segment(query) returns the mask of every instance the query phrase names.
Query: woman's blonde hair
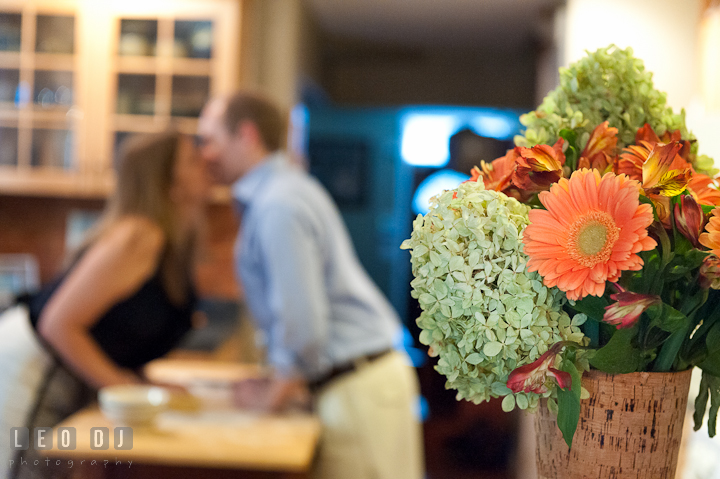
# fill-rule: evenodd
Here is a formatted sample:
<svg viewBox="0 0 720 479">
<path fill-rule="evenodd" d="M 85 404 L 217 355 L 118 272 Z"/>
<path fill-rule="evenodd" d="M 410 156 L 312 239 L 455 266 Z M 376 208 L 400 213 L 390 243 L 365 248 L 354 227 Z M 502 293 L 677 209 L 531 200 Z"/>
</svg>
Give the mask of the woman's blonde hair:
<svg viewBox="0 0 720 479">
<path fill-rule="evenodd" d="M 105 209 L 96 227 L 91 230 L 74 256 L 76 258 L 121 218 L 129 216 L 140 216 L 150 220 L 161 228 L 166 238 L 165 248 L 160 262 L 162 282 L 169 296 L 174 302 L 181 303 L 187 296 L 191 281 L 192 267 L 196 241 L 195 232 L 183 233 L 179 227 L 176 207 L 170 198 L 182 135 L 174 131 L 162 133 L 135 135 L 125 140 L 120 148 L 117 165 L 117 182 L 114 194 L 109 198 Z"/>
</svg>

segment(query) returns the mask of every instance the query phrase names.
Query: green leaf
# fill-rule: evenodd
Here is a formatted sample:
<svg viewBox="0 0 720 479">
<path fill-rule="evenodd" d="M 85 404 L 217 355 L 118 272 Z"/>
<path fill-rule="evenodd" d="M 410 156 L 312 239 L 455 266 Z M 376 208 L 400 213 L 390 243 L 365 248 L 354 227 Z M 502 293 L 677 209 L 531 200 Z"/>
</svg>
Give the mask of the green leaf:
<svg viewBox="0 0 720 479">
<path fill-rule="evenodd" d="M 483 351 L 485 355 L 489 357 L 493 357 L 500 353 L 503 347 L 502 343 L 495 341 L 489 342 L 484 345 Z"/>
<path fill-rule="evenodd" d="M 708 333 L 706 339 L 706 344 L 709 355 L 712 355 L 720 351 L 720 323 L 715 323 Z"/>
<path fill-rule="evenodd" d="M 716 353 L 709 355 L 701 362 L 697 366 L 709 374 L 720 377 L 720 353 L 716 351 Z"/>
<path fill-rule="evenodd" d="M 700 389 L 699 393 L 695 402 L 695 411 L 693 416 L 694 422 L 694 431 L 700 429 L 707 405 L 708 395 L 710 398 L 710 407 L 708 415 L 708 433 L 710 437 L 714 437 L 716 433 L 717 415 L 720 408 L 720 377 L 703 372 L 701 380 Z"/>
<path fill-rule="evenodd" d="M 715 205 L 700 205 L 702 209 L 704 214 L 707 215 L 711 214 L 712 212 L 716 207 Z"/>
<path fill-rule="evenodd" d="M 659 221 L 659 217 L 658 217 L 656 208 L 653 202 L 647 197 L 643 195 L 639 196 L 640 203 L 647 204 L 648 204 L 652 207 L 653 215 L 655 221 Z"/>
<path fill-rule="evenodd" d="M 580 329 L 590 340 L 590 348 L 597 348 L 601 343 L 600 325 L 605 312 L 605 308 L 609 303 L 604 297 L 586 296 L 585 298 L 575 301 L 573 305 L 567 304 L 565 307 L 567 311 L 568 307 L 578 313 L 585 314 L 588 318 L 582 325 Z"/>
<path fill-rule="evenodd" d="M 560 368 L 571 375 L 572 381 L 571 388 L 565 390 L 558 388 L 557 392 L 558 404 L 558 426 L 568 447 L 571 448 L 573 437 L 577 428 L 580 416 L 581 376 L 572 361 L 568 360 L 564 360 Z"/>
<path fill-rule="evenodd" d="M 600 322 L 592 318 L 588 318 L 583 324 L 581 328 L 582 331 L 590 340 L 589 348 L 598 348 L 600 343 Z"/>
<path fill-rule="evenodd" d="M 577 147 L 577 133 L 575 130 L 566 128 L 562 129 L 558 132 L 558 135 L 567 141 L 572 146 Z"/>
<path fill-rule="evenodd" d="M 664 342 L 660 348 L 657 358 L 653 367 L 653 371 L 658 372 L 662 372 L 671 371 L 675 363 L 681 348 L 683 344 L 686 340 L 691 326 L 689 320 L 683 327 L 671 333 L 671 334 Z"/>
<path fill-rule="evenodd" d="M 573 307 L 577 312 L 586 314 L 588 317 L 597 321 L 601 321 L 605 312 L 605 308 L 610 303 L 603 297 L 599 297 L 589 295 L 580 300 L 576 301 Z"/>
<path fill-rule="evenodd" d="M 475 365 L 479 364 L 482 360 L 483 359 L 481 355 L 477 353 L 472 353 L 465 358 L 465 361 L 470 364 Z"/>
<path fill-rule="evenodd" d="M 666 269 L 663 277 L 666 283 L 682 278 L 688 273 L 698 268 L 709 254 L 709 252 L 697 250 L 683 236 L 683 240 L 676 239 L 676 245 L 675 256 Z"/>
<path fill-rule="evenodd" d="M 651 320 L 651 326 L 656 326 L 664 331 L 672 333 L 680 329 L 688 324 L 689 320 L 684 314 L 668 305 L 664 303 L 653 305 L 646 311 Z"/>
<path fill-rule="evenodd" d="M 508 412 L 512 411 L 515 407 L 516 403 L 515 398 L 513 394 L 509 394 L 503 398 L 501 406 L 503 410 L 503 411 Z"/>
<path fill-rule="evenodd" d="M 709 378 L 710 389 L 710 409 L 708 415 L 708 433 L 710 437 L 714 437 L 716 433 L 717 417 L 718 411 L 720 408 L 720 378 L 713 376 Z"/>
<path fill-rule="evenodd" d="M 596 351 L 595 355 L 590 360 L 590 364 L 595 368 L 610 374 L 624 374 L 639 371 L 644 365 L 644 356 L 641 350 L 631 344 L 637 333 L 637 327 L 617 330 L 607 344 L 603 347 Z"/>
<path fill-rule="evenodd" d="M 680 255 L 684 255 L 688 252 L 695 249 L 688 239 L 675 229 L 676 233 L 674 235 L 674 250 L 676 254 Z"/>
<path fill-rule="evenodd" d="M 629 275 L 623 274 L 623 280 L 627 282 L 623 284 L 627 290 L 642 294 L 650 294 L 654 283 L 657 279 L 661 266 L 661 258 L 657 248 L 652 250 L 640 252 L 639 254 L 643 260 L 644 264 L 643 268 L 638 272 L 633 272 Z"/>
<path fill-rule="evenodd" d="M 707 406 L 707 402 L 709 398 L 709 391 L 707 378 L 707 374 L 703 371 L 698 395 L 697 396 L 695 402 L 695 410 L 693 415 L 694 423 L 694 430 L 697 431 L 701 428 Z"/>
</svg>

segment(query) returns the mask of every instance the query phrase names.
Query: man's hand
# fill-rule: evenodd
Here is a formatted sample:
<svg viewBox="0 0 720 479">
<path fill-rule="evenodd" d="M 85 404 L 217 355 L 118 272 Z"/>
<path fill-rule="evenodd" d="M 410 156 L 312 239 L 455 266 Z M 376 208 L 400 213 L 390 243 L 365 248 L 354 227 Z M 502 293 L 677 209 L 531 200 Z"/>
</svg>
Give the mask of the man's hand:
<svg viewBox="0 0 720 479">
<path fill-rule="evenodd" d="M 237 407 L 247 409 L 264 412 L 278 412 L 290 409 L 308 409 L 310 404 L 310 395 L 304 380 L 297 378 L 273 377 L 269 378 L 247 379 L 234 384 L 234 402 Z"/>
</svg>

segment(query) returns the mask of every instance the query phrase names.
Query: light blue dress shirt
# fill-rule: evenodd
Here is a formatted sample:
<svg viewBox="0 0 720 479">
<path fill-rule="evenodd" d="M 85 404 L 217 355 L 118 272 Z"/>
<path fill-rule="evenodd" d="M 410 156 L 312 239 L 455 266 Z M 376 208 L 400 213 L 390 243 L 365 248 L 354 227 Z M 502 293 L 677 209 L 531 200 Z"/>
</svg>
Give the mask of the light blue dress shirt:
<svg viewBox="0 0 720 479">
<path fill-rule="evenodd" d="M 299 168 L 291 164 L 282 153 L 275 153 L 236 182 L 232 190 L 234 198 L 243 206 L 241 231 L 235 246 L 236 271 L 243 284 L 247 304 L 258 325 L 266 336 L 268 361 L 282 375 L 298 374 L 311 381 L 328 373 L 333 366 L 346 364 L 356 358 L 391 348 L 400 328 L 398 316 L 359 263 L 341 216 L 329 195 L 317 181 Z"/>
</svg>

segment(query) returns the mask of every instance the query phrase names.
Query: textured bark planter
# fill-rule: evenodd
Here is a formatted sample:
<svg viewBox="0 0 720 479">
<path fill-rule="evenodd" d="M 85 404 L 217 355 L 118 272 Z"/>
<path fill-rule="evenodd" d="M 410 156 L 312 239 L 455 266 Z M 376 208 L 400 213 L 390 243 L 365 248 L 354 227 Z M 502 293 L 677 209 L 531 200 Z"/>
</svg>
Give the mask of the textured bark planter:
<svg viewBox="0 0 720 479">
<path fill-rule="evenodd" d="M 597 371 L 585 372 L 582 385 L 590 392 L 590 398 L 582 401 L 580 419 L 573 441 L 572 451 L 568 449 L 556 424 L 556 416 L 549 412 L 543 400 L 535 419 L 537 450 L 538 479 L 674 479 L 676 470 L 691 377 L 691 370 L 672 373 L 638 373 L 610 375 Z"/>
</svg>

